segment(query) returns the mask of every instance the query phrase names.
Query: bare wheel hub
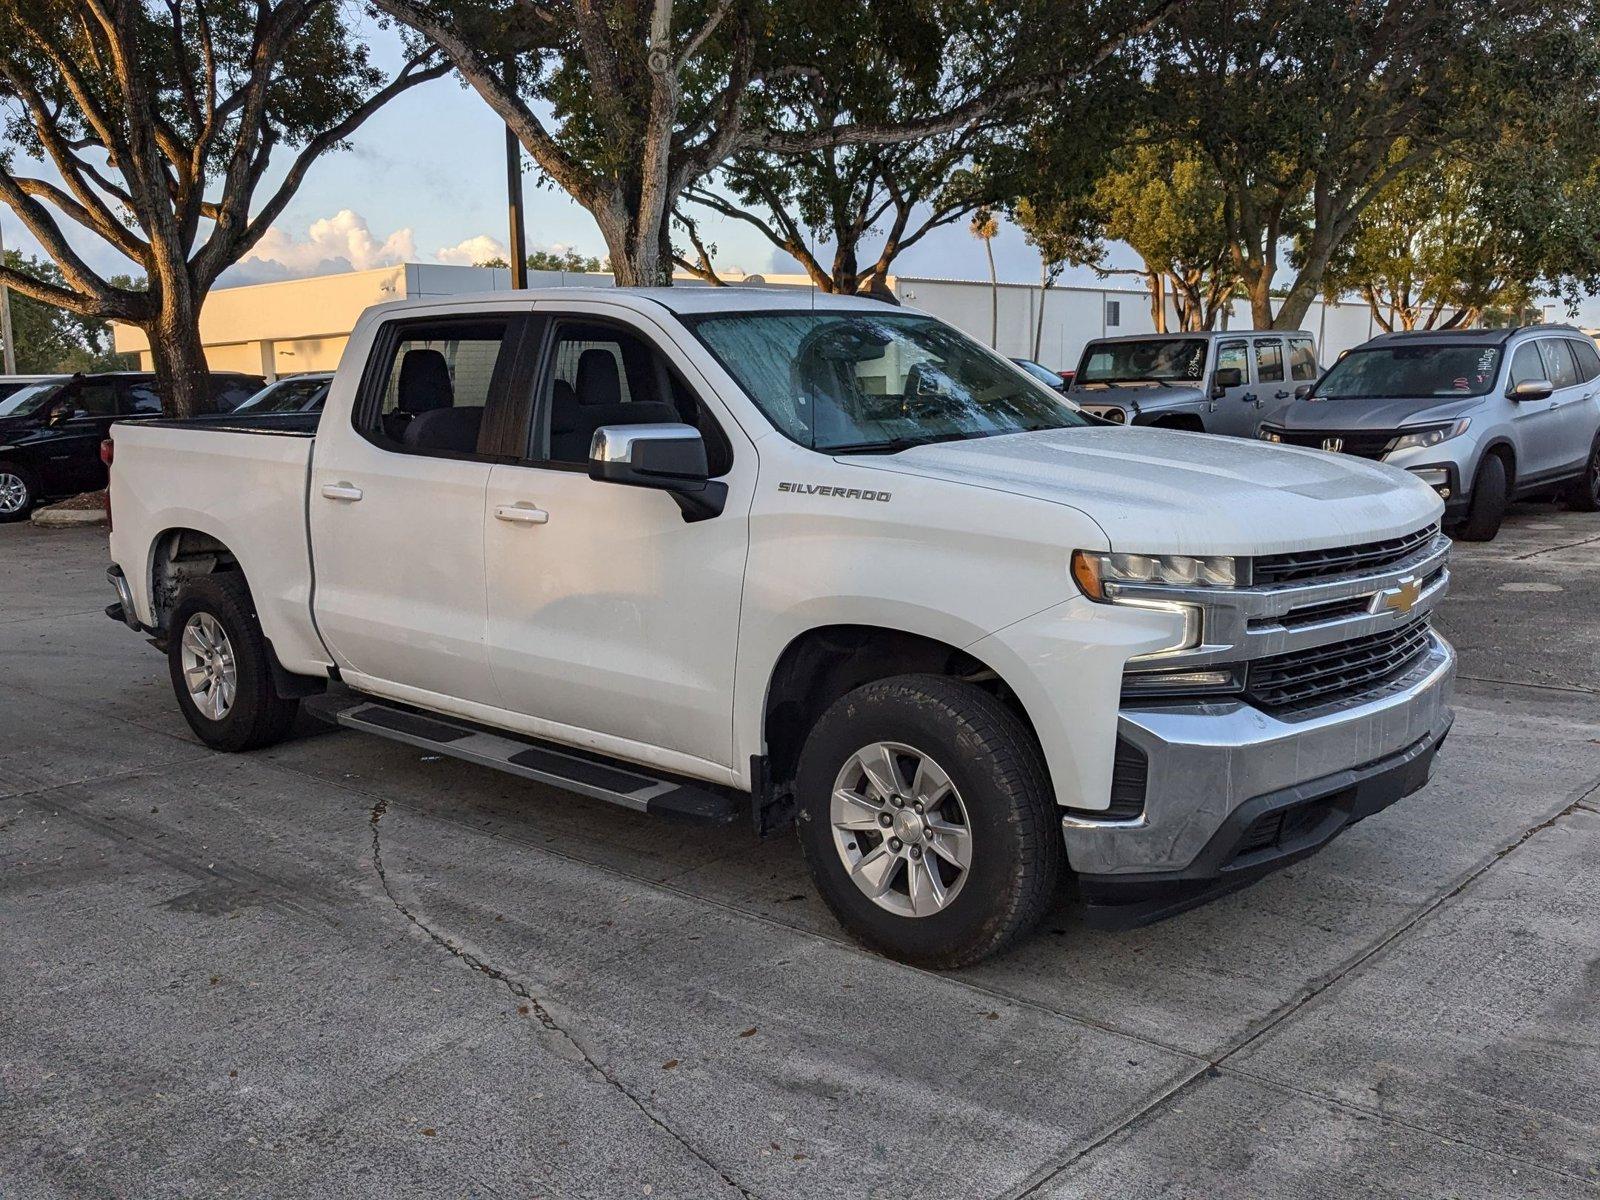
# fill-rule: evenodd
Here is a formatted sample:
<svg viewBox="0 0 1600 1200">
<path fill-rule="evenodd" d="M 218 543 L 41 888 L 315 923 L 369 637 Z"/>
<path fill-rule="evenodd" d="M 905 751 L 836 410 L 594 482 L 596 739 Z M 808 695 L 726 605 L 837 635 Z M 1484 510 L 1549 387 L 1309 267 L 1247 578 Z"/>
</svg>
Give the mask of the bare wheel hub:
<svg viewBox="0 0 1600 1200">
<path fill-rule="evenodd" d="M 966 808 L 948 774 L 926 753 L 903 743 L 877 742 L 862 748 L 846 761 L 836 779 L 829 809 L 835 847 L 854 884 L 876 905 L 904 917 L 926 917 L 943 911 L 958 894 L 972 868 L 972 836 Z"/>
</svg>

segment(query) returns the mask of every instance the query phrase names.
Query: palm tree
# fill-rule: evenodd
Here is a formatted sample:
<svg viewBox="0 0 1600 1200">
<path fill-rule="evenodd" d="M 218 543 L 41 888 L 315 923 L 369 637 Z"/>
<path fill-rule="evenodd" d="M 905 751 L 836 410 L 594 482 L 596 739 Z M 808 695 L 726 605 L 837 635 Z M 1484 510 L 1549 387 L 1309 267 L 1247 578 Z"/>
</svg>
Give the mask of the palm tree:
<svg viewBox="0 0 1600 1200">
<path fill-rule="evenodd" d="M 992 245 L 992 240 L 998 232 L 998 222 L 992 211 L 984 206 L 974 213 L 969 226 L 971 234 L 982 241 L 987 255 L 991 284 L 991 348 L 997 348 L 998 332 L 998 285 Z"/>
</svg>

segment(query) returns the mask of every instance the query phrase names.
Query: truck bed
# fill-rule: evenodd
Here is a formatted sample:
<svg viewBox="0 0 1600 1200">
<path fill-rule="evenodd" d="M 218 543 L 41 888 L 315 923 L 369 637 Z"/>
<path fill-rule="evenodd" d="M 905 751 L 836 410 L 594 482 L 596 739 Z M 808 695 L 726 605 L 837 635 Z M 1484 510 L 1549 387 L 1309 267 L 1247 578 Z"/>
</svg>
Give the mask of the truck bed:
<svg viewBox="0 0 1600 1200">
<path fill-rule="evenodd" d="M 110 491 L 113 526 L 110 539 L 112 558 L 123 565 L 149 561 L 146 570 L 126 569 L 139 622 L 153 626 L 152 574 L 181 531 L 212 537 L 237 560 L 249 580 L 263 629 L 286 669 L 317 673 L 330 661 L 312 625 L 310 610 L 312 575 L 306 516 L 306 493 L 318 414 L 264 414 L 252 418 L 210 417 L 188 420 L 158 420 L 114 425 Z"/>
</svg>

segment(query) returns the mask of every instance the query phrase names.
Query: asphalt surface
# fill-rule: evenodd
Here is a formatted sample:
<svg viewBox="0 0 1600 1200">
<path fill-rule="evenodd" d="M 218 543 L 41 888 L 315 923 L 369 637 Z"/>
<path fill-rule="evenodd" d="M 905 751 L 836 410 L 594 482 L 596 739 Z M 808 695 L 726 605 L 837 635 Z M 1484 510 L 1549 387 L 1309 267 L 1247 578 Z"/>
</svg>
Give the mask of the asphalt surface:
<svg viewBox="0 0 1600 1200">
<path fill-rule="evenodd" d="M 1312 859 L 1211 906 L 1134 933 L 1092 932 L 1064 905 L 1023 948 L 974 970 L 945 976 L 897 966 L 850 945 L 813 895 L 791 840 L 668 824 L 361 735 L 316 731 L 249 757 L 212 755 L 190 736 L 170 697 L 163 658 L 105 616 L 104 534 L 0 526 L 0 1196 L 1009 1197 L 1600 1197 L 1600 519 L 1529 504 L 1490 546 L 1460 546 L 1442 627 L 1463 651 L 1458 723 L 1427 789 L 1350 831 Z"/>
</svg>

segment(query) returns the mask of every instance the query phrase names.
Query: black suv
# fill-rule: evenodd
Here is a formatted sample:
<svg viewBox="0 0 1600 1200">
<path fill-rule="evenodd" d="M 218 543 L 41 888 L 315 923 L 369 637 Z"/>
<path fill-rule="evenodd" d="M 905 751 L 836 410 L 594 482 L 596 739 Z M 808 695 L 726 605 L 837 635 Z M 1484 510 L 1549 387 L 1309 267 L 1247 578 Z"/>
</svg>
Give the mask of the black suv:
<svg viewBox="0 0 1600 1200">
<path fill-rule="evenodd" d="M 162 403 L 153 374 L 128 372 L 54 377 L 26 386 L 0 400 L 0 522 L 22 520 L 39 500 L 73 495 L 105 487 L 108 474 L 98 451 L 113 421 L 162 416 Z M 215 372 L 211 376 L 212 399 L 220 412 L 232 410 L 264 385 L 260 376 Z"/>
</svg>

